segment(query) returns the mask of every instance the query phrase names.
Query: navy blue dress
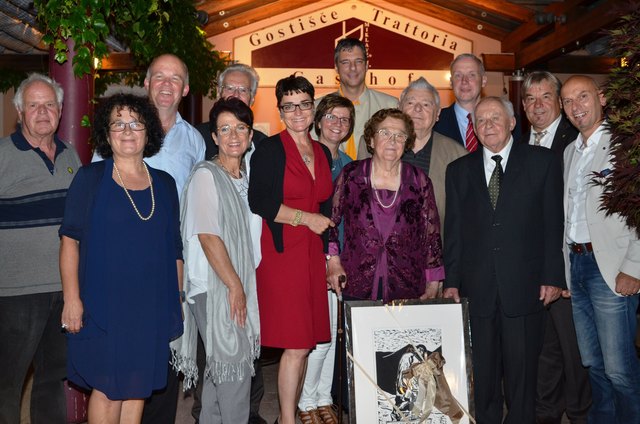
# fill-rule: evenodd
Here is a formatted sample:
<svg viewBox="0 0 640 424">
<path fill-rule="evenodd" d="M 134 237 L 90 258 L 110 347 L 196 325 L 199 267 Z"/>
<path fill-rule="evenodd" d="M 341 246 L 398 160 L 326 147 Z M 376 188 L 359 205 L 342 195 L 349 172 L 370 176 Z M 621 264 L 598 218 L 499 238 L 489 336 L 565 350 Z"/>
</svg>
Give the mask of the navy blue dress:
<svg viewBox="0 0 640 424">
<path fill-rule="evenodd" d="M 98 389 L 112 400 L 146 398 L 154 390 L 166 387 L 169 356 L 169 341 L 183 333 L 178 288 L 176 260 L 182 258 L 182 246 L 179 231 L 179 210 L 177 193 L 173 179 L 164 172 L 150 168 L 156 205 L 153 216 L 147 221 L 142 221 L 135 212 L 123 189 L 112 180 L 113 161 L 109 160 L 82 167 L 69 188 L 64 220 L 59 233 L 80 241 L 80 293 L 84 308 L 83 327 L 79 333 L 68 336 L 68 379 L 82 387 Z M 141 214 L 147 217 L 151 209 L 150 188 L 138 191 L 129 191 Z"/>
</svg>

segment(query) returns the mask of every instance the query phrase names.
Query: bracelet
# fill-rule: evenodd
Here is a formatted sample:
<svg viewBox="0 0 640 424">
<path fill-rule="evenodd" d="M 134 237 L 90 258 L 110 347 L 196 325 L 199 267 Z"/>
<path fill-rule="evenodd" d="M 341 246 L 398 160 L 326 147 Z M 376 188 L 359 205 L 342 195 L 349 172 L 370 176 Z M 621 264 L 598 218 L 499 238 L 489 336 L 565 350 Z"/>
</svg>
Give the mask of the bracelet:
<svg viewBox="0 0 640 424">
<path fill-rule="evenodd" d="M 180 291 L 179 290 L 179 294 L 180 300 L 183 304 L 186 300 L 186 294 L 184 290 Z"/>
<path fill-rule="evenodd" d="M 295 227 L 299 225 L 300 224 L 302 219 L 303 213 L 301 210 L 297 209 L 295 212 L 295 215 L 293 220 L 292 221 L 291 225 Z"/>
</svg>

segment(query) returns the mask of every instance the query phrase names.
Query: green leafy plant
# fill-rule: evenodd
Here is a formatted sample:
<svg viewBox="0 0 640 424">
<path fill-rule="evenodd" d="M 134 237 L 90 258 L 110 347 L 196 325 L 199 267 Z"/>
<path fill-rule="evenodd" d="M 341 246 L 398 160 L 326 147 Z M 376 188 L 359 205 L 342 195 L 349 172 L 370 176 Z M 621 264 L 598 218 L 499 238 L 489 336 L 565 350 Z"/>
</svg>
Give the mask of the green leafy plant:
<svg viewBox="0 0 640 424">
<path fill-rule="evenodd" d="M 611 52 L 613 56 L 621 59 L 620 64 L 612 69 L 605 90 L 607 100 L 608 118 L 612 135 L 613 173 L 604 181 L 605 189 L 602 201 L 602 208 L 609 214 L 619 213 L 625 220 L 628 226 L 640 236 L 640 102 L 637 98 L 640 94 L 640 26 L 640 3 L 630 4 L 616 27 L 609 31 Z"/>
<path fill-rule="evenodd" d="M 205 34 L 196 24 L 193 2 L 188 0 L 35 0 L 35 5 L 38 11 L 38 20 L 45 35 L 43 41 L 53 46 L 56 61 L 63 63 L 67 60 L 69 52 L 66 40 L 71 39 L 75 41 L 73 63 L 74 74 L 79 77 L 93 72 L 94 59 L 101 60 L 109 55 L 107 40 L 109 36 L 125 46 L 131 53 L 138 69 L 144 69 L 154 57 L 164 53 L 173 53 L 182 59 L 189 68 L 191 90 L 212 97 L 215 93 L 215 76 L 225 65 L 213 47 L 206 39 Z M 111 75 L 102 81 L 115 81 L 115 77 Z M 131 77 L 123 74 L 122 79 L 131 82 Z"/>
</svg>

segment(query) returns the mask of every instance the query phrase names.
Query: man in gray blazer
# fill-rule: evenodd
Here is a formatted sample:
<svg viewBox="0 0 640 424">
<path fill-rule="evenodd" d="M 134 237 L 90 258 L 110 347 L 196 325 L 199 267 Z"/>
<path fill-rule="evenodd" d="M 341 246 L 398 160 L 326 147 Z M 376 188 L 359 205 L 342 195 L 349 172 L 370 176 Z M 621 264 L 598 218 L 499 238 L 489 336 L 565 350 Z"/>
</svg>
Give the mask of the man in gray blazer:
<svg viewBox="0 0 640 424">
<path fill-rule="evenodd" d="M 570 285 L 574 320 L 582 361 L 589 371 L 593 401 L 588 420 L 595 423 L 640 423 L 640 366 L 634 344 L 637 323 L 636 316 L 640 287 L 640 244 L 636 230 L 627 227 L 623 218 L 617 214 L 608 215 L 601 207 L 602 185 L 613 170 L 610 153 L 611 137 L 603 112 L 605 97 L 593 79 L 585 76 L 571 76 L 561 89 L 561 100 L 568 118 L 580 133 L 573 144 L 566 148 L 564 156 L 565 256 L 567 280 Z"/>
</svg>

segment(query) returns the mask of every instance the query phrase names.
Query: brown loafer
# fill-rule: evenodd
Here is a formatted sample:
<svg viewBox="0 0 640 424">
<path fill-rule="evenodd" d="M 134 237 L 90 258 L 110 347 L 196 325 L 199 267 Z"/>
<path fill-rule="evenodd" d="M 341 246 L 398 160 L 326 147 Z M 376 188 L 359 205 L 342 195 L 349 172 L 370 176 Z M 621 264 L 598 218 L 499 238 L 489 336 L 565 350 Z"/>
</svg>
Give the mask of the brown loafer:
<svg viewBox="0 0 640 424">
<path fill-rule="evenodd" d="M 318 414 L 318 409 L 311 409 L 306 411 L 298 411 L 298 417 L 302 424 L 323 424 L 322 420 Z"/>
<path fill-rule="evenodd" d="M 321 419 L 323 424 L 338 424 L 338 419 L 336 411 L 332 405 L 322 406 L 318 407 L 317 412 Z"/>
</svg>

